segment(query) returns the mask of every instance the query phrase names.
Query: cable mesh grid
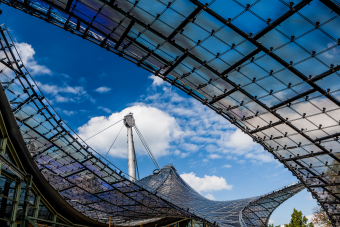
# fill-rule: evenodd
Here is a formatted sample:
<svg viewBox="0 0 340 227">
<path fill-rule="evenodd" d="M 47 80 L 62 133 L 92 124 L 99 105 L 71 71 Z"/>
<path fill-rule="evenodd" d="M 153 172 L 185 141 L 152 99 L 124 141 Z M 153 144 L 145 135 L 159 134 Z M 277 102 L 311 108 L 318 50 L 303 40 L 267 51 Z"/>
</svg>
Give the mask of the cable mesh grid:
<svg viewBox="0 0 340 227">
<path fill-rule="evenodd" d="M 119 55 L 162 78 L 200 101 L 234 124 L 260 144 L 289 169 L 308 189 L 327 213 L 334 226 L 340 217 L 338 205 L 340 201 L 339 164 L 340 160 L 339 147 L 339 92 L 340 86 L 339 75 L 340 33 L 339 35 L 340 13 L 339 2 L 328 0 L 307 0 L 286 2 L 282 0 L 259 0 L 255 1 L 233 0 L 228 1 L 216 0 L 206 3 L 196 0 L 174 0 L 169 2 L 158 0 L 143 0 L 139 1 L 119 0 L 115 1 L 95 0 L 43 1 L 38 0 L 1 0 L 1 2 L 35 16 L 95 43 L 105 49 Z"/>
</svg>

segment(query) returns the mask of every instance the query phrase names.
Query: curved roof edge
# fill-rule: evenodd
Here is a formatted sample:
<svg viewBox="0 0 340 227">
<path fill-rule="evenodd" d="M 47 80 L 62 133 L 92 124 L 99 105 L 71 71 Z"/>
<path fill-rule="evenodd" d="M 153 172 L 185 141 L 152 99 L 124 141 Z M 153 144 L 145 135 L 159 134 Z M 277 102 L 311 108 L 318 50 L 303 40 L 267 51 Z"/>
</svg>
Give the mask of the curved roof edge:
<svg viewBox="0 0 340 227">
<path fill-rule="evenodd" d="M 335 66 L 328 61 L 324 64 L 323 69 L 312 78 L 297 65 L 324 53 L 339 45 L 339 40 L 331 35 L 322 31 L 333 40 L 334 47 L 315 52 L 309 53 L 307 57 L 293 64 L 292 59 L 285 59 L 281 54 L 275 53 L 259 40 L 306 7 L 310 7 L 312 0 L 303 0 L 290 4 L 280 1 L 286 6 L 284 10 L 272 24 L 269 19 L 262 29 L 256 33 L 247 33 L 225 18 L 200 1 L 196 0 L 189 1 L 196 7 L 185 20 L 168 35 L 162 34 L 160 29 L 152 26 L 160 23 L 147 23 L 136 16 L 120 4 L 113 4 L 112 1 L 100 0 L 95 4 L 91 1 L 77 1 L 69 0 L 63 3 L 43 0 L 26 1 L 20 0 L 0 0 L 11 7 L 18 9 L 44 20 L 92 42 L 126 59 L 151 72 L 195 98 L 234 124 L 261 145 L 292 172 L 308 189 L 324 209 L 334 225 L 339 218 L 339 210 L 337 206 L 340 200 L 339 194 L 338 171 L 329 167 L 340 164 L 339 153 L 333 152 L 329 147 L 319 144 L 331 142 L 339 136 L 338 131 L 325 131 L 321 124 L 315 124 L 319 133 L 309 133 L 299 127 L 296 120 L 292 119 L 290 114 L 280 115 L 280 111 L 290 108 L 291 104 L 300 99 L 305 103 L 310 103 L 308 98 L 312 93 L 316 100 L 330 102 L 339 108 L 340 103 L 334 95 L 337 90 L 331 91 L 316 82 L 327 77 L 340 70 L 340 66 Z M 256 49 L 250 49 L 233 64 L 218 70 L 208 62 L 196 56 L 195 52 L 190 51 L 172 38 L 182 33 L 189 22 L 194 23 L 195 18 L 201 12 L 205 12 L 200 15 L 207 14 L 237 35 Z M 228 78 L 228 73 L 239 72 L 241 68 L 245 68 L 249 62 L 253 63 L 255 56 L 260 53 L 268 55 L 271 60 L 279 64 L 281 68 L 277 71 L 266 72 L 263 78 L 286 69 L 294 75 L 295 84 L 285 83 L 287 90 L 299 85 L 301 79 L 308 85 L 299 91 L 292 92 L 287 99 L 276 99 L 272 106 L 267 106 L 268 97 L 283 91 L 263 90 L 266 102 L 260 101 L 258 92 L 251 92 L 244 88 L 247 84 L 239 86 L 237 81 Z M 114 30 L 108 29 L 99 21 L 95 20 L 104 6 L 118 15 L 127 19 L 130 23 L 124 25 L 116 20 L 124 31 L 121 35 L 112 37 Z M 225 105 L 221 100 L 235 92 L 239 92 L 252 105 L 257 106 L 256 110 L 238 114 L 231 113 L 234 108 L 245 107 L 249 105 L 242 100 L 236 100 L 235 105 Z M 157 52 L 159 47 L 158 41 L 145 44 L 149 36 L 144 36 L 144 31 L 161 40 L 173 47 L 179 54 L 170 54 L 164 60 L 165 53 L 160 56 Z M 321 6 L 315 8 L 320 12 L 323 8 L 323 13 L 336 13 L 335 18 L 340 14 L 340 9 L 334 0 L 320 0 Z M 199 83 L 189 80 L 188 76 L 200 67 L 211 72 L 212 78 L 206 78 Z M 319 30 L 321 26 L 313 24 L 318 18 L 309 18 L 302 15 L 306 23 L 313 28 L 299 37 L 309 34 L 315 34 L 314 30 Z M 82 17 L 73 11 L 78 8 L 83 9 L 90 8 L 96 12 L 96 16 Z M 175 68 L 182 65 L 187 57 L 194 60 L 195 64 L 179 74 Z M 297 36 L 287 36 L 286 40 L 278 47 L 273 46 L 274 50 L 282 48 L 291 42 L 295 42 Z M 261 127 L 252 121 L 258 117 L 266 114 L 270 116 Z M 287 136 L 295 138 L 291 146 L 276 141 Z M 212 83 L 215 77 L 229 86 L 228 91 Z M 208 86 L 217 86 L 220 90 L 217 94 L 205 91 Z M 314 169 L 315 165 L 304 161 L 311 158 L 315 163 L 322 163 L 322 168 Z M 215 37 L 215 29 L 209 26 L 206 30 L 209 37 Z M 135 24 L 143 28 L 143 32 L 131 31 Z M 252 84 L 257 84 L 260 78 L 248 78 Z M 283 125 L 288 126 L 287 132 L 281 131 L 278 127 Z M 128 8 L 143 10 L 137 3 Z M 159 22 L 159 14 L 155 14 L 149 17 Z M 327 113 L 326 109 L 320 106 L 318 113 Z M 213 53 L 212 59 L 221 57 L 219 53 Z M 308 146 L 312 144 L 316 147 L 310 150 L 303 148 Z M 202 42 L 198 39 L 197 46 L 202 47 Z M 271 129 L 276 129 L 275 135 L 271 135 Z M 248 11 L 248 6 L 243 5 L 243 10 Z M 332 21 L 333 19 L 321 24 L 323 26 Z M 87 11 L 79 10 L 85 16 Z M 338 123 L 335 118 L 334 124 L 338 127 Z M 288 130 L 292 130 L 292 134 L 287 134 Z M 321 100 L 317 96 L 327 98 Z M 172 8 L 170 3 L 166 8 Z M 229 49 L 235 49 L 233 44 Z M 300 116 L 306 116 L 301 111 Z M 267 20 L 262 17 L 263 23 Z M 273 119 L 279 120 L 274 123 Z M 308 51 L 304 48 L 303 52 Z"/>
<path fill-rule="evenodd" d="M 5 119 L 5 123 L 25 170 L 33 176 L 33 181 L 45 197 L 60 214 L 74 223 L 90 226 L 107 226 L 109 217 L 116 217 L 118 226 L 127 226 L 133 223 L 164 222 L 190 217 L 195 219 L 204 221 L 198 216 L 181 207 L 171 203 L 162 196 L 149 191 L 141 184 L 133 183 L 127 179 L 123 172 L 86 144 L 58 115 L 43 95 L 25 67 L 5 26 L 1 24 L 0 31 L 0 63 L 5 66 L 0 72 L 1 76 L 0 107 Z M 4 74 L 5 69 L 8 73 Z"/>
<path fill-rule="evenodd" d="M 264 225 L 267 226 L 271 215 L 276 208 L 284 202 L 296 194 L 306 188 L 301 182 L 296 182 L 289 185 L 285 186 L 270 193 L 264 195 L 258 198 L 250 203 L 242 210 L 240 217 L 240 221 L 246 226 L 260 226 Z"/>
<path fill-rule="evenodd" d="M 19 127 L 15 119 L 13 114 L 5 92 L 3 87 L 0 82 L 0 110 L 4 117 L 4 121 L 10 138 L 13 142 L 15 148 L 22 164 L 23 164 L 24 170 L 33 176 L 33 183 L 37 186 L 44 196 L 55 209 L 62 215 L 69 220 L 75 223 L 79 224 L 83 224 L 97 226 L 106 226 L 99 222 L 87 217 L 75 209 L 68 203 L 64 199 L 53 187 L 46 179 L 40 171 L 38 167 L 32 158 L 29 152 L 22 135 L 19 130 Z"/>
<path fill-rule="evenodd" d="M 271 214 L 277 207 L 285 201 L 305 188 L 303 184 L 299 182 L 296 182 L 273 191 L 264 195 L 255 197 L 226 201 L 213 201 L 206 198 L 196 191 L 181 178 L 176 169 L 172 164 L 168 164 L 159 171 L 142 179 L 137 182 L 148 186 L 149 189 L 155 191 L 155 193 L 161 194 L 170 201 L 180 207 L 191 207 L 189 211 L 207 220 L 220 226 L 242 225 L 247 226 L 260 226 L 267 225 Z"/>
<path fill-rule="evenodd" d="M 65 217 L 73 216 L 78 222 L 95 225 L 105 225 L 102 216 L 114 216 L 119 218 L 119 225 L 123 226 L 131 223 L 152 222 L 169 217 L 186 217 L 195 218 L 221 226 L 240 225 L 239 218 L 243 209 L 250 204 L 264 197 L 269 198 L 269 195 L 221 202 L 208 200 L 193 189 L 179 176 L 175 168 L 171 165 L 165 166 L 160 173 L 149 176 L 148 181 L 142 179 L 137 183 L 132 183 L 116 171 L 117 167 L 112 167 L 87 151 L 86 144 L 78 141 L 76 133 L 72 134 L 60 124 L 62 120 L 54 115 L 54 110 L 46 105 L 46 100 L 38 90 L 33 87 L 34 81 L 28 75 L 28 71 L 22 71 L 24 66 L 19 64 L 19 59 L 12 50 L 13 45 L 8 34 L 4 34 L 5 29 L 0 30 L 3 39 L 1 43 L 8 63 L 1 59 L 1 63 L 16 74 L 16 78 L 11 78 L 1 90 L 1 107 L 10 123 L 8 123 L 13 135 L 13 141 L 17 141 L 19 154 L 25 166 L 34 176 L 37 186 L 42 188 L 47 197 L 61 212 Z M 22 102 L 8 102 L 8 98 L 15 100 L 20 96 L 25 97 Z M 61 161 L 70 168 L 61 168 Z M 30 153 L 37 152 L 33 159 Z M 73 169 L 75 162 L 77 169 Z M 33 147 L 28 149 L 29 144 Z M 282 202 L 289 198 L 285 197 Z M 21 134 L 25 134 L 25 139 Z M 12 82 L 16 80 L 17 84 Z"/>
</svg>

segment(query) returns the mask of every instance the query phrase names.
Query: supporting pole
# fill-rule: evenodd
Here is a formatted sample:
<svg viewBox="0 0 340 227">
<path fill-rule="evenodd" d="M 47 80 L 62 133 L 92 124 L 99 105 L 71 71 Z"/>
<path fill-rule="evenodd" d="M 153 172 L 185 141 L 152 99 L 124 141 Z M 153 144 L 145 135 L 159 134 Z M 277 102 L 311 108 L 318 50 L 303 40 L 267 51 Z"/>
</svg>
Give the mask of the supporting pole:
<svg viewBox="0 0 340 227">
<path fill-rule="evenodd" d="M 33 215 L 35 215 L 32 217 L 37 218 L 38 218 L 39 210 L 40 198 L 42 197 L 39 195 L 36 196 L 35 206 L 35 210 Z"/>
<path fill-rule="evenodd" d="M 124 123 L 127 128 L 128 144 L 128 169 L 129 177 L 130 181 L 134 182 L 136 179 L 136 164 L 135 166 L 136 160 L 134 146 L 133 140 L 132 127 L 134 127 L 135 123 L 132 113 L 129 113 L 131 114 L 125 116 L 124 119 Z"/>
<path fill-rule="evenodd" d="M 111 215 L 109 218 L 109 227 L 111 227 Z"/>
<path fill-rule="evenodd" d="M 127 128 L 128 138 L 128 162 L 129 178 L 131 181 L 135 181 L 136 177 L 135 157 L 134 146 L 133 141 L 132 128 Z"/>
<path fill-rule="evenodd" d="M 22 181 L 20 178 L 16 184 L 16 187 L 14 195 L 15 204 L 14 202 L 11 218 L 12 224 L 11 226 L 17 226 L 15 222 L 17 214 L 19 202 L 20 195 L 22 183 Z"/>
<path fill-rule="evenodd" d="M 1 143 L 2 142 L 1 146 L 0 150 L 1 148 L 0 153 L 1 155 L 5 155 L 6 148 L 7 142 L 7 138 L 2 138 L 1 141 L 2 139 Z M 1 174 L 2 165 L 0 162 L 0 176 Z"/>
<path fill-rule="evenodd" d="M 25 197 L 23 207 L 23 213 L 21 219 L 20 227 L 25 227 L 26 225 L 26 221 L 29 205 L 29 199 L 31 191 L 32 184 L 32 180 L 33 176 L 31 175 L 27 175 L 26 188 Z"/>
<path fill-rule="evenodd" d="M 56 225 L 57 214 L 53 214 L 53 220 L 54 224 L 53 222 L 52 227 L 55 227 Z"/>
</svg>

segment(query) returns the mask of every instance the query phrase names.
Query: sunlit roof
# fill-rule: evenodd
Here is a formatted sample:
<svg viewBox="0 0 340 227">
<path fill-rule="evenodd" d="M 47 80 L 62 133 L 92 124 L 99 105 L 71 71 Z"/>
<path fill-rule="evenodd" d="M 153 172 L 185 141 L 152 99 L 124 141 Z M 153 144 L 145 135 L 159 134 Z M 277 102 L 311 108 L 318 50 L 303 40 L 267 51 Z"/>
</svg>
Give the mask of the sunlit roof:
<svg viewBox="0 0 340 227">
<path fill-rule="evenodd" d="M 129 1 L 125 0 L 112 1 L 87 0 L 59 1 L 38 1 L 0 0 L 4 3 L 43 19 L 92 42 L 131 61 L 177 87 L 211 108 L 238 127 L 260 144 L 289 169 L 312 193 L 333 221 L 338 220 L 340 213 L 336 205 L 340 202 L 339 191 L 339 123 L 339 90 L 340 86 L 339 69 L 340 50 L 339 17 L 340 12 L 339 3 L 334 0 L 305 0 L 301 1 L 265 0 L 234 1 L 216 0 L 207 3 L 196 0 L 175 0 L 171 2 L 158 0 Z"/>
<path fill-rule="evenodd" d="M 306 187 L 300 182 L 295 183 L 262 196 L 221 202 L 208 200 L 190 187 L 178 174 L 174 167 L 170 164 L 139 181 L 133 182 L 127 179 L 128 176 L 109 162 L 90 147 L 62 121 L 51 105 L 44 97 L 39 88 L 25 68 L 5 27 L 2 26 L 1 43 L 2 51 L 0 52 L 1 62 L 4 66 L 0 72 L 2 84 L 20 131 L 26 144 L 27 150 L 39 168 L 42 175 L 54 189 L 74 208 L 86 216 L 103 223 L 108 223 L 110 217 L 114 218 L 116 223 L 121 226 L 133 226 L 155 222 L 165 218 L 176 219 L 191 218 L 201 223 L 205 223 L 211 226 L 240 226 L 243 222 L 250 226 L 260 226 L 267 225 L 271 214 L 280 204 Z"/>
</svg>

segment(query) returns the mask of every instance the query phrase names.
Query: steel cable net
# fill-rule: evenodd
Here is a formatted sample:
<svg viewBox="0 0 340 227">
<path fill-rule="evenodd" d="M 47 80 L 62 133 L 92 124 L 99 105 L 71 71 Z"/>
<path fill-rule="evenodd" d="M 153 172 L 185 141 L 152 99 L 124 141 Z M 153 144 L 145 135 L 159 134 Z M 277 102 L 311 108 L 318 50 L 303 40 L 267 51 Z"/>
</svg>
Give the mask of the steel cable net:
<svg viewBox="0 0 340 227">
<path fill-rule="evenodd" d="M 127 226 L 138 223 L 146 223 L 166 217 L 188 217 L 192 214 L 170 203 L 152 191 L 147 190 L 143 184 L 130 182 L 125 174 L 92 149 L 71 130 L 60 118 L 44 97 L 24 66 L 5 27 L 0 26 L 0 60 L 1 66 L 0 79 L 21 133 L 28 149 L 41 172 L 50 183 L 70 205 L 85 215 L 95 220 L 105 223 L 109 223 L 109 217 L 115 217 L 117 225 Z M 193 214 L 193 218 L 201 219 Z"/>
<path fill-rule="evenodd" d="M 207 223 L 212 226 L 240 226 L 248 221 L 254 221 L 253 225 L 259 226 L 268 224 L 270 212 L 263 214 L 263 210 L 257 209 L 265 199 L 276 200 L 276 203 L 268 203 L 265 208 L 272 211 L 284 201 L 305 188 L 302 183 L 296 183 L 268 194 L 262 196 L 231 201 L 218 202 L 209 200 L 203 197 L 188 185 L 178 174 L 176 170 L 171 164 L 156 172 L 152 175 L 134 183 L 125 178 L 121 171 L 94 151 L 63 122 L 45 98 L 25 68 L 5 27 L 1 26 L 0 32 L 1 36 L 0 62 L 3 66 L 0 72 L 0 79 L 23 137 L 30 153 L 46 179 L 74 208 L 93 219 L 106 223 L 111 216 L 115 218 L 117 224 L 126 226 L 152 222 L 165 218 L 191 218 Z M 249 211 L 257 217 L 261 214 L 262 219 L 255 219 L 247 212 Z"/>
<path fill-rule="evenodd" d="M 190 187 L 178 174 L 175 168 L 170 164 L 160 169 L 162 170 L 140 180 L 140 182 L 146 185 L 167 197 L 169 201 L 180 207 L 191 207 L 188 211 L 197 214 L 212 223 L 216 223 L 221 226 L 247 226 L 267 226 L 271 213 L 282 203 L 305 188 L 302 183 L 294 183 L 262 196 L 228 201 L 214 201 L 207 199 Z"/>
<path fill-rule="evenodd" d="M 305 187 L 300 183 L 293 183 L 282 188 L 262 196 L 258 198 L 253 202 L 246 206 L 242 211 L 241 218 L 242 216 L 242 223 L 246 226 L 261 226 L 268 225 L 269 220 L 270 216 L 275 209 L 282 203 L 297 193 L 301 191 Z"/>
<path fill-rule="evenodd" d="M 337 224 L 340 214 L 338 206 L 340 202 L 339 164 L 340 160 L 339 147 L 340 103 L 338 99 L 340 86 L 339 70 L 340 36 L 339 2 L 334 0 L 305 0 L 301 1 L 265 0 L 215 0 L 206 2 L 195 0 L 174 0 L 170 2 L 159 0 L 109 0 L 67 0 L 63 1 L 17 0 L 1 0 L 1 2 L 49 22 L 92 42 L 142 67 L 182 90 L 211 108 L 249 135 L 289 169 L 308 189 L 327 213 L 333 225 Z"/>
</svg>

